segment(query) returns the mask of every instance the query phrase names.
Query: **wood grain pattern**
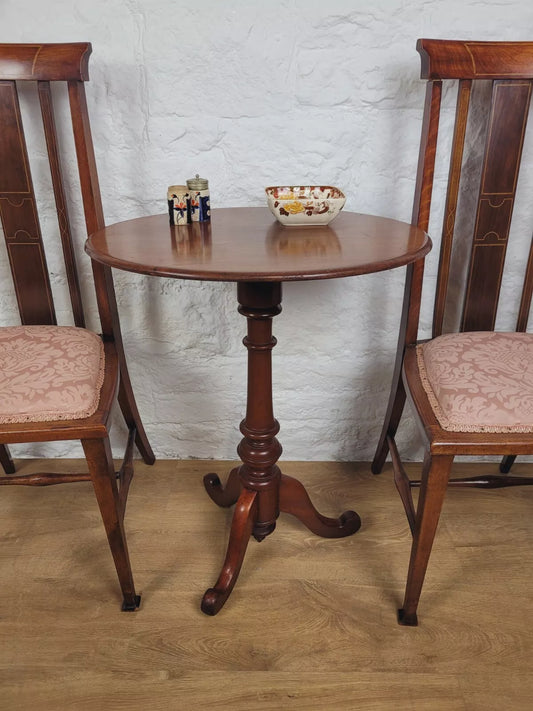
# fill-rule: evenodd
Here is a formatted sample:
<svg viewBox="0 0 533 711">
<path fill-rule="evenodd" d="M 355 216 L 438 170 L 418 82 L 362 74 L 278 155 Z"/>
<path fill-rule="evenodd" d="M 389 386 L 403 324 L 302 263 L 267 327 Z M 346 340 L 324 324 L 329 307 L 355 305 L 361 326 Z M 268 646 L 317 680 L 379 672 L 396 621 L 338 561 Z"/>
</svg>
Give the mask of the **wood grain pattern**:
<svg viewBox="0 0 533 711">
<path fill-rule="evenodd" d="M 399 267 L 420 258 L 429 252 L 432 243 L 422 229 L 395 220 L 343 211 L 329 226 L 286 227 L 278 223 L 267 207 L 250 208 L 226 208 L 213 210 L 210 223 L 194 223 L 189 225 L 169 226 L 167 214 L 139 218 L 116 224 L 90 234 L 85 250 L 94 260 L 115 268 L 151 275 L 219 281 L 270 281 L 279 282 L 351 276 Z M 302 248 L 295 253 L 290 250 L 299 242 Z M 199 247 L 191 250 L 191 244 Z"/>
<path fill-rule="evenodd" d="M 81 711 L 140 709 L 194 711 L 201 709 L 330 711 L 338 707 L 376 711 L 529 711 L 533 694 L 531 672 L 533 633 L 526 622 L 533 616 L 533 572 L 531 490 L 449 491 L 441 517 L 440 532 L 427 573 L 422 622 L 418 628 L 398 627 L 394 614 L 401 601 L 411 537 L 388 466 L 385 477 L 372 477 L 366 463 L 283 462 L 284 471 L 303 480 L 316 503 L 330 515 L 346 502 L 362 513 L 363 525 L 357 536 L 336 540 L 318 539 L 294 518 L 285 515 L 276 535 L 259 544 L 251 540 L 233 603 L 212 619 L 199 612 L 199 601 L 206 585 L 218 571 L 231 520 L 228 510 L 214 509 L 203 488 L 202 477 L 210 471 L 228 469 L 230 462 L 166 461 L 148 467 L 138 461 L 129 499 L 126 526 L 142 606 L 134 616 L 118 615 L 109 598 L 121 599 L 90 483 L 40 490 L 9 489 L 0 499 L 1 537 L 0 562 L 3 590 L 0 655 L 2 706 L 10 711 L 74 709 Z M 43 461 L 16 461 L 20 472 L 40 471 Z M 79 467 L 81 462 L 45 462 L 65 472 Z M 497 471 L 497 464 L 467 465 L 467 472 Z M 511 591 L 513 602 L 503 616 L 493 601 L 508 598 Z M 419 465 L 405 464 L 410 477 L 419 477 Z M 516 464 L 516 474 L 528 473 L 532 465 Z M 461 599 L 461 624 L 457 620 L 457 599 Z"/>
</svg>

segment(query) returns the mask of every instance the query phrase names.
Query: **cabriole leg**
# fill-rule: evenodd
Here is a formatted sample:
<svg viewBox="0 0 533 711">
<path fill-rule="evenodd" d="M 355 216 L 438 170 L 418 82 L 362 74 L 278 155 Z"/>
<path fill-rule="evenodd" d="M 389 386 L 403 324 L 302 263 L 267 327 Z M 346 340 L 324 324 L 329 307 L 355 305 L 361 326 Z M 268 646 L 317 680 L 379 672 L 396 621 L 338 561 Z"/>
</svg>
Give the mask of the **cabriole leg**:
<svg viewBox="0 0 533 711">
<path fill-rule="evenodd" d="M 361 518 L 353 511 L 346 511 L 338 518 L 328 518 L 319 513 L 313 505 L 305 488 L 301 482 L 282 473 L 280 487 L 280 511 L 291 514 L 299 520 L 311 531 L 317 535 L 328 538 L 341 538 L 355 533 L 361 527 Z"/>
<path fill-rule="evenodd" d="M 219 506 L 224 507 L 229 507 L 237 502 L 241 489 L 241 483 L 239 475 L 239 468 L 235 467 L 230 473 L 225 486 L 223 486 L 217 473 L 210 473 L 204 476 L 203 482 L 206 490 L 211 499 Z"/>
<path fill-rule="evenodd" d="M 251 535 L 256 511 L 256 503 L 257 493 L 243 489 L 234 513 L 230 534 L 230 538 L 223 566 L 214 588 L 209 588 L 204 594 L 201 605 L 202 611 L 209 615 L 217 614 L 228 598 L 237 580 Z"/>
</svg>

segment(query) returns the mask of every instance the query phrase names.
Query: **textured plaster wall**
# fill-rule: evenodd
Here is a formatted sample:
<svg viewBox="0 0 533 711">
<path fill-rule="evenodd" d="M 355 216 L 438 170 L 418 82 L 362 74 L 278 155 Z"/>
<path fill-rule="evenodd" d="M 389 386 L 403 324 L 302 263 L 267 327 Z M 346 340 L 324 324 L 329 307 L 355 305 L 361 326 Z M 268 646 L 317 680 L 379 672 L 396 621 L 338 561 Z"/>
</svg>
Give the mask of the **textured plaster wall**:
<svg viewBox="0 0 533 711">
<path fill-rule="evenodd" d="M 533 6 L 529 0 L 447 0 L 328 0 L 216 1 L 122 0 L 49 0 L 45 3 L 1 0 L 0 42 L 49 42 L 90 40 L 93 44 L 88 99 L 107 223 L 166 210 L 166 187 L 198 173 L 210 179 L 212 207 L 263 205 L 263 186 L 285 182 L 323 182 L 340 186 L 348 196 L 345 209 L 410 220 L 424 90 L 415 45 L 417 37 L 532 40 Z M 274 351 L 275 413 L 281 424 L 280 438 L 286 459 L 371 459 L 387 402 L 401 306 L 404 269 L 376 275 L 285 286 L 282 314 L 273 322 L 278 344 Z M 236 313 L 235 286 L 151 278 L 116 272 L 116 283 L 126 346 L 139 407 L 158 457 L 234 458 L 240 420 L 244 413 L 246 354 L 241 342 L 246 322 Z M 44 168 L 42 138 L 30 131 L 34 178 L 44 215 L 42 226 L 48 243 L 57 236 L 48 190 L 49 176 Z M 499 327 L 512 327 L 517 285 L 532 229 L 526 222 L 526 232 L 509 254 L 510 287 Z M 17 322 L 3 240 L 0 246 L 0 325 Z M 438 253 L 441 210 L 435 209 L 431 232 L 437 245 L 427 262 L 428 285 L 421 323 L 422 334 L 428 333 L 435 261 Z M 80 456 L 77 444 L 12 447 L 15 457 L 47 453 Z M 403 451 L 413 459 L 421 455 L 411 420 L 403 425 L 399 438 Z M 84 230 L 80 213 L 73 215 L 84 283 L 89 277 L 88 258 L 83 254 Z M 60 317 L 65 317 L 68 302 L 64 282 L 55 275 L 53 285 Z M 97 325 L 92 285 L 83 284 L 94 329 Z M 58 248 L 51 244 L 47 251 L 53 274 L 57 274 Z M 521 194 L 531 195 L 531 176 L 527 172 L 520 185 Z M 114 443 L 123 441 L 124 428 L 116 416 Z M 441 184 L 447 167 L 441 167 L 436 177 Z M 23 91 L 23 107 L 34 100 Z"/>
</svg>

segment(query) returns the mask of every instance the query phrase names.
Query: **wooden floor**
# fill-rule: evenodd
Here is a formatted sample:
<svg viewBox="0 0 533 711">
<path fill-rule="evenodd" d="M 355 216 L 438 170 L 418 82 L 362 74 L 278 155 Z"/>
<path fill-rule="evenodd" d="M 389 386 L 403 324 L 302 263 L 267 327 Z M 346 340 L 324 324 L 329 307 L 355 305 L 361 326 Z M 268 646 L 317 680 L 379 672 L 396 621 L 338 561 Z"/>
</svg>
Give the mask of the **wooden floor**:
<svg viewBox="0 0 533 711">
<path fill-rule="evenodd" d="M 150 468 L 138 463 L 126 515 L 131 558 L 143 605 L 137 613 L 121 613 L 118 586 L 90 483 L 44 488 L 3 487 L 0 499 L 0 637 L 0 708 L 4 711 L 188 711 L 206 709 L 241 711 L 388 710 L 530 710 L 533 706 L 533 490 L 529 488 L 494 491 L 449 491 L 419 613 L 419 628 L 398 627 L 395 610 L 401 602 L 411 540 L 389 469 L 379 477 L 371 476 L 368 465 L 340 463 L 283 463 L 283 471 L 303 480 L 320 512 L 333 516 L 352 506 L 364 520 L 361 530 L 348 540 L 318 539 L 291 517 L 281 515 L 276 531 L 260 544 L 252 540 L 237 585 L 226 607 L 213 619 L 200 613 L 202 592 L 216 581 L 225 549 L 232 510 L 218 509 L 203 492 L 201 476 L 210 471 L 229 472 L 229 462 L 165 461 Z M 43 469 L 41 462 L 21 462 L 20 473 Z M 58 468 L 80 469 L 83 463 L 52 463 Z"/>
</svg>

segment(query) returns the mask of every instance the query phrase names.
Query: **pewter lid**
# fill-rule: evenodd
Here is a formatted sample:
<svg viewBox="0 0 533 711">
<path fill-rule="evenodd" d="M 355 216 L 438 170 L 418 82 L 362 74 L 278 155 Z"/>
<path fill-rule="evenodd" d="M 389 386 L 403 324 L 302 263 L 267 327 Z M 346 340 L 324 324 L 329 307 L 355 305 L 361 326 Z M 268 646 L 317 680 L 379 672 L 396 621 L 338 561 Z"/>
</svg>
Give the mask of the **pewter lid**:
<svg viewBox="0 0 533 711">
<path fill-rule="evenodd" d="M 208 190 L 208 180 L 204 178 L 200 178 L 198 173 L 195 178 L 187 180 L 187 187 L 192 190 Z"/>
</svg>

